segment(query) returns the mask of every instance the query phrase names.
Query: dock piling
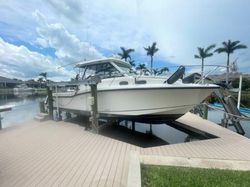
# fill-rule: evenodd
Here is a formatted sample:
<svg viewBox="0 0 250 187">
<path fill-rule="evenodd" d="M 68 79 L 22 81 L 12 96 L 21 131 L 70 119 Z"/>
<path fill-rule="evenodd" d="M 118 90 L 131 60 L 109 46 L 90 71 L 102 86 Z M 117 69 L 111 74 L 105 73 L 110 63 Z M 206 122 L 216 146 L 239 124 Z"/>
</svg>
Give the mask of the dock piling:
<svg viewBox="0 0 250 187">
<path fill-rule="evenodd" d="M 208 108 L 207 103 L 203 103 L 202 106 L 203 104 L 203 110 L 202 117 L 203 119 L 207 119 L 208 117 Z"/>
<path fill-rule="evenodd" d="M 91 92 L 91 99 L 90 97 L 91 103 L 90 102 L 91 106 L 91 113 L 90 111 L 91 116 L 90 119 L 92 128 L 97 134 L 99 130 L 98 117 L 99 119 L 98 109 L 98 105 L 97 101 L 98 103 L 97 96 L 97 84 L 101 82 L 101 81 L 100 77 L 94 76 L 89 79 L 88 84 L 90 86 Z"/>
<path fill-rule="evenodd" d="M 47 87 L 48 101 L 49 115 L 51 120 L 52 118 L 53 120 L 53 100 L 52 91 L 48 85 Z"/>
<path fill-rule="evenodd" d="M 39 103 L 40 111 L 41 113 L 45 113 L 45 110 L 44 101 L 40 101 Z"/>
<path fill-rule="evenodd" d="M 135 121 L 132 121 L 132 131 L 135 132 Z"/>
<path fill-rule="evenodd" d="M 1 112 L 0 115 L 0 131 L 2 128 L 2 120 L 3 118 L 1 116 Z"/>
</svg>

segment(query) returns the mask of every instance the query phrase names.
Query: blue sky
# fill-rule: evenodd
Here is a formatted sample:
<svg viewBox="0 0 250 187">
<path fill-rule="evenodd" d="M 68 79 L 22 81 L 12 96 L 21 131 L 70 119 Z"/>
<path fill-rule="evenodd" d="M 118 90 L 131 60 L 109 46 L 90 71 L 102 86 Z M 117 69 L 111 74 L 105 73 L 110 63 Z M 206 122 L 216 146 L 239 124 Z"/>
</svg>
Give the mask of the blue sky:
<svg viewBox="0 0 250 187">
<path fill-rule="evenodd" d="M 149 60 L 143 48 L 156 40 L 159 50 L 155 57 L 155 67 L 195 64 L 199 65 L 200 61 L 193 58 L 198 46 L 205 47 L 211 44 L 215 44 L 219 47 L 222 41 L 230 40 L 239 40 L 249 48 L 235 52 L 230 60 L 234 61 L 237 57 L 237 63 L 241 72 L 250 73 L 250 26 L 248 19 L 250 15 L 250 0 L 188 0 L 97 0 L 93 1 L 89 0 L 28 0 L 24 1 L 11 0 L 0 2 L 0 75 L 25 79 L 34 78 L 41 72 L 46 71 L 53 80 L 66 80 L 75 75 L 72 65 L 58 68 L 63 65 L 85 59 L 101 58 L 119 52 L 120 46 L 136 49 L 132 56 L 137 62 L 148 64 Z M 213 64 L 224 65 L 226 60 L 226 54 L 216 54 L 212 57 L 205 60 L 205 64 Z"/>
</svg>

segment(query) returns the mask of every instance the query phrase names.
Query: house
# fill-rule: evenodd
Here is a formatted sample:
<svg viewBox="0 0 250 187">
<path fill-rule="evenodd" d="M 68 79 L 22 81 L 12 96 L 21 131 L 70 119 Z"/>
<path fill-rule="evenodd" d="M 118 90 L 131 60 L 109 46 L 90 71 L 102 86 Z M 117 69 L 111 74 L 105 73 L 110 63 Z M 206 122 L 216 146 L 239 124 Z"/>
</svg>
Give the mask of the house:
<svg viewBox="0 0 250 187">
<path fill-rule="evenodd" d="M 14 79 L 12 79 L 0 76 L 0 88 L 13 88 L 18 85 L 24 83 L 20 80 Z"/>
</svg>

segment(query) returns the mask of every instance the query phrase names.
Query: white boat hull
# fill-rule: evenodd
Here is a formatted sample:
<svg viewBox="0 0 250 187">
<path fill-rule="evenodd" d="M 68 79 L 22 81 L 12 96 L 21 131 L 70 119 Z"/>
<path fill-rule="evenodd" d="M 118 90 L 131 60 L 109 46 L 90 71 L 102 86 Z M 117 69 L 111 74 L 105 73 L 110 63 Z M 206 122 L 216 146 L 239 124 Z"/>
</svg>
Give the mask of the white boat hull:
<svg viewBox="0 0 250 187">
<path fill-rule="evenodd" d="M 213 92 L 213 88 L 206 87 L 196 88 L 170 88 L 163 87 L 159 88 L 147 88 L 127 89 L 105 90 L 98 90 L 98 111 L 100 115 L 113 116 L 133 117 L 140 116 L 164 116 L 173 117 L 183 115 L 208 96 Z M 58 107 L 60 109 L 85 112 L 86 113 L 90 112 L 91 107 L 89 99 L 90 95 L 90 92 L 86 92 L 84 93 L 80 93 L 64 95 L 57 96 L 57 98 L 55 98 L 54 107 Z"/>
</svg>

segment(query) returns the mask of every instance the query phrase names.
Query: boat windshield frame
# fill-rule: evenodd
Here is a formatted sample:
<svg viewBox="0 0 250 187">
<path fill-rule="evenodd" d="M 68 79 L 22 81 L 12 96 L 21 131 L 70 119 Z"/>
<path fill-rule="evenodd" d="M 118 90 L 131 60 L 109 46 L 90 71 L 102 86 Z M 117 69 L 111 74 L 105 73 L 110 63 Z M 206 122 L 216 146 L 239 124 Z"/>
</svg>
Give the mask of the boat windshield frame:
<svg viewBox="0 0 250 187">
<path fill-rule="evenodd" d="M 113 62 L 109 62 L 115 67 L 117 68 L 115 69 L 117 69 L 125 76 L 134 76 L 139 75 L 131 68 L 131 64 L 130 66 L 129 64 L 127 65 L 123 63 L 121 63 L 117 61 L 111 61 Z"/>
<path fill-rule="evenodd" d="M 82 80 L 86 79 L 90 76 L 99 75 L 101 79 L 114 78 L 119 77 L 128 76 L 125 71 L 121 69 L 120 66 L 116 65 L 115 63 L 111 61 L 106 61 L 108 62 L 99 63 L 89 64 L 79 67 L 83 69 L 83 73 L 81 77 Z M 129 69 L 129 66 L 128 67 Z"/>
</svg>

